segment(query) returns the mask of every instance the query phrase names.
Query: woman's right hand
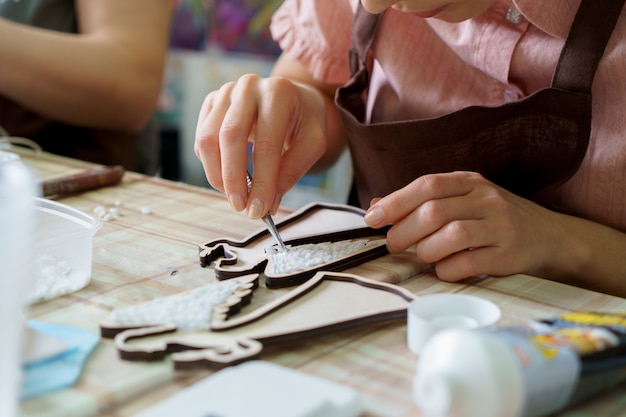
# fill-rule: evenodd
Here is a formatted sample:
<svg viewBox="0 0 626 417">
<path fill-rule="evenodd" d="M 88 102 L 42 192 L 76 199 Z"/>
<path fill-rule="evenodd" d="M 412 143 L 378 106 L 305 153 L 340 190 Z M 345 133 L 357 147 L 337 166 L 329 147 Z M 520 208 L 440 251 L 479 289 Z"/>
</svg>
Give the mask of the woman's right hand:
<svg viewBox="0 0 626 417">
<path fill-rule="evenodd" d="M 207 95 L 201 109 L 197 126 L 194 151 L 202 163 L 209 183 L 215 188 L 225 193 L 231 206 L 238 211 L 246 209 L 249 217 L 260 218 L 268 212 L 275 212 L 283 195 L 302 177 L 325 152 L 327 148 L 326 102 L 322 93 L 310 85 L 293 82 L 286 78 L 277 76 L 266 78 L 249 74 L 241 77 L 236 81 L 228 83 Z M 253 184 L 249 194 L 246 179 L 249 141 L 252 145 Z"/>
</svg>

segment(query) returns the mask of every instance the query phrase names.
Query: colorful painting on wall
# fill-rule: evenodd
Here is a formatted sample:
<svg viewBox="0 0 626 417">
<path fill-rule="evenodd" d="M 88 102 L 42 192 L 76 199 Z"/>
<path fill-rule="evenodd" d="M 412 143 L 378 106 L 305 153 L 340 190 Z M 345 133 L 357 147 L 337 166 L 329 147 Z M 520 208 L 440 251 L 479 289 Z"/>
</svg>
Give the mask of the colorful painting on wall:
<svg viewBox="0 0 626 417">
<path fill-rule="evenodd" d="M 177 0 L 170 28 L 170 47 L 174 49 L 183 49 L 200 51 L 206 49 L 211 18 L 209 18 L 211 7 L 210 2 L 203 0 Z"/>
<path fill-rule="evenodd" d="M 226 51 L 277 56 L 280 52 L 278 45 L 272 38 L 269 29 L 271 17 L 282 1 L 278 0 L 215 0 L 214 18 L 215 17 L 210 40 Z"/>
<path fill-rule="evenodd" d="M 278 56 L 280 49 L 277 43 L 272 39 L 269 28 L 272 15 L 281 3 L 281 0 L 177 0 L 170 32 L 170 48 L 201 51 L 209 47 L 214 46 L 229 52 L 273 56 Z"/>
</svg>

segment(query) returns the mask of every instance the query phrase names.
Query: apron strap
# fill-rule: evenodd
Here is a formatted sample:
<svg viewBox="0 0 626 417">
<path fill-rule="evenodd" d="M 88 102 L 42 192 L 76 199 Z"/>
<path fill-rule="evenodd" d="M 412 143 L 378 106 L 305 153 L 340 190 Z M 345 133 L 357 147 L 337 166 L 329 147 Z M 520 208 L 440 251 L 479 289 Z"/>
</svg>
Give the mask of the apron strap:
<svg viewBox="0 0 626 417">
<path fill-rule="evenodd" d="M 376 14 L 370 14 L 359 2 L 352 27 L 352 46 L 349 52 L 350 70 L 351 76 L 355 75 L 359 69 L 367 67 L 368 52 L 370 51 L 375 38 L 374 34 L 376 33 L 377 27 L 384 13 Z"/>
<path fill-rule="evenodd" d="M 366 111 L 365 102 L 362 96 L 362 92 L 368 88 L 370 80 L 370 73 L 368 66 L 369 53 L 375 38 L 375 34 L 383 13 L 377 15 L 368 13 L 359 2 L 352 28 L 352 45 L 349 51 L 350 82 L 337 90 L 335 101 L 337 102 L 340 90 L 345 90 L 344 95 L 344 106 L 350 109 L 353 115 L 359 122 L 364 123 Z"/>
<path fill-rule="evenodd" d="M 618 0 L 602 1 L 600 5 L 596 0 L 582 0 L 563 48 L 553 76 L 552 86 L 558 88 L 584 93 L 589 93 L 597 67 L 622 10 L 625 0 Z"/>
</svg>

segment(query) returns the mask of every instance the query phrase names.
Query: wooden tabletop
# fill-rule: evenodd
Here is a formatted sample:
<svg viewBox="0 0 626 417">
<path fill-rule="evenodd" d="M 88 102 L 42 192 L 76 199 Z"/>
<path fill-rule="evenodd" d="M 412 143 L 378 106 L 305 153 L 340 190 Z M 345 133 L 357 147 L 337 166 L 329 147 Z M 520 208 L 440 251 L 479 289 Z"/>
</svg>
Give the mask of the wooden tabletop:
<svg viewBox="0 0 626 417">
<path fill-rule="evenodd" d="M 212 269 L 199 267 L 198 244 L 222 237 L 242 239 L 263 227 L 262 223 L 232 210 L 222 194 L 203 188 L 127 172 L 120 184 L 58 199 L 62 203 L 91 214 L 96 206 L 111 207 L 118 203 L 123 216 L 116 220 L 105 222 L 94 238 L 92 277 L 88 286 L 78 292 L 29 306 L 27 313 L 29 318 L 51 323 L 75 326 L 98 333 L 100 324 L 114 308 L 140 303 L 158 296 L 173 294 L 215 281 Z M 411 388 L 418 358 L 407 347 L 406 321 L 393 324 L 373 326 L 270 347 L 263 352 L 262 359 L 353 387 L 363 396 L 367 417 L 404 417 L 421 415 L 411 398 Z M 95 415 L 114 417 L 131 416 L 214 372 L 207 369 L 175 370 L 170 359 L 154 362 L 132 362 L 121 360 L 112 341 L 103 338 L 90 357 L 77 385 L 22 402 L 21 415 L 27 417 L 77 417 Z M 502 309 L 501 326 L 536 318 L 548 318 L 567 311 L 626 311 L 626 300 L 524 275 L 451 284 L 440 281 L 418 264 L 410 253 L 398 255 L 387 255 L 343 272 L 400 285 L 417 295 L 448 292 L 472 294 L 492 301 Z M 95 165 L 71 159 L 13 148 L 41 180 L 82 172 Z M 626 416 L 626 396 L 623 385 L 560 415 L 572 417 L 601 416 Z M 274 218 L 278 221 L 290 212 L 282 209 Z"/>
</svg>

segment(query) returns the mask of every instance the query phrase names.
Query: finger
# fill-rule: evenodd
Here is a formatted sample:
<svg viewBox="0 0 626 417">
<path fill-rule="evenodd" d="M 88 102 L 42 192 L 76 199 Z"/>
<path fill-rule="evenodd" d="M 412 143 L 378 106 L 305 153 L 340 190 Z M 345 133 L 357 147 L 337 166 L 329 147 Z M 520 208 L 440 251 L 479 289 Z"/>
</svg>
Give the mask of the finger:
<svg viewBox="0 0 626 417">
<path fill-rule="evenodd" d="M 281 164 L 280 176 L 279 180 L 278 191 L 284 193 L 293 187 L 303 175 L 307 173 L 319 158 L 323 155 L 325 148 L 325 133 L 320 129 L 315 128 L 301 135 L 301 139 L 296 144 L 285 151 Z"/>
<path fill-rule="evenodd" d="M 245 209 L 249 202 L 246 174 L 248 162 L 248 138 L 254 135 L 259 106 L 256 85 L 260 77 L 253 75 L 244 75 L 237 81 L 230 94 L 230 105 L 224 116 L 219 133 L 219 144 L 221 155 L 221 173 L 226 195 L 231 205 L 238 211 Z"/>
<path fill-rule="evenodd" d="M 397 1 L 393 0 L 376 1 L 372 0 L 362 0 L 361 2 L 364 8 L 370 13 L 374 14 L 378 14 L 382 12 L 386 9 L 392 6 Z"/>
<path fill-rule="evenodd" d="M 472 250 L 458 252 L 436 263 L 435 270 L 438 277 L 442 280 L 450 282 L 454 282 L 472 277 L 483 275 L 497 276 L 495 277 L 510 275 L 519 271 L 515 262 L 510 262 L 501 247 L 490 246 Z"/>
<path fill-rule="evenodd" d="M 472 191 L 476 185 L 486 181 L 480 174 L 469 172 L 451 172 L 453 173 L 432 174 L 421 176 L 406 186 L 382 198 L 369 208 L 365 216 L 366 223 L 371 227 L 381 227 L 385 225 L 392 224 L 405 217 L 413 210 L 427 201 L 456 196 L 463 196 Z"/>
<path fill-rule="evenodd" d="M 327 148 L 326 141 L 326 133 L 325 124 L 321 122 L 312 121 L 305 124 L 295 133 L 296 137 L 292 139 L 291 144 L 284 153 L 281 161 L 279 182 L 277 188 L 277 193 L 281 196 L 294 187 L 301 177 L 307 173 L 311 168 L 322 156 Z M 277 209 L 276 199 L 273 210 Z"/>
<path fill-rule="evenodd" d="M 294 130 L 294 111 L 296 107 L 297 95 L 294 85 L 286 79 L 276 77 L 263 80 L 260 85 L 260 102 L 253 151 L 254 183 L 248 210 L 249 217 L 259 217 L 272 210 L 276 201 L 280 201 L 277 185 L 282 174 L 281 168 L 283 152 Z"/>
<path fill-rule="evenodd" d="M 493 234 L 488 231 L 486 223 L 481 220 L 468 220 L 464 221 L 454 221 L 447 224 L 439 230 L 416 243 L 415 250 L 417 255 L 420 260 L 428 263 L 438 262 L 457 252 L 470 251 L 488 247 L 494 247 L 498 246 L 498 240 Z"/>
<path fill-rule="evenodd" d="M 273 214 L 277 209 L 283 195 L 296 185 L 300 178 L 305 175 L 314 164 L 323 154 L 323 146 L 311 146 L 320 142 L 321 137 L 323 141 L 323 135 L 313 135 L 317 137 L 311 140 L 309 146 L 297 146 L 289 148 L 285 153 L 281 162 L 281 166 L 279 180 L 277 187 L 276 197 L 271 210 Z"/>
<path fill-rule="evenodd" d="M 222 186 L 221 181 L 216 178 L 214 171 L 220 172 L 219 155 L 215 159 L 216 154 L 219 150 L 218 146 L 214 145 L 217 139 L 217 132 L 213 130 L 213 123 L 208 121 L 213 107 L 213 103 L 217 92 L 212 92 L 206 96 L 200 110 L 196 127 L 194 146 L 194 152 L 201 162 L 207 179 L 212 186 L 217 189 L 222 190 Z"/>
<path fill-rule="evenodd" d="M 230 105 L 230 91 L 234 84 L 230 83 L 223 86 L 220 90 L 210 93 L 205 99 L 201 109 L 196 129 L 196 136 L 194 150 L 196 154 L 202 163 L 207 179 L 212 186 L 217 190 L 224 191 L 221 170 L 221 157 L 219 141 L 219 134 L 223 119 Z"/>
<path fill-rule="evenodd" d="M 281 160 L 280 171 L 277 187 L 277 197 L 274 202 L 273 211 L 277 209 L 280 198 L 295 185 L 328 150 L 328 137 L 326 105 L 323 93 L 310 86 L 290 82 L 289 89 L 294 91 L 289 95 L 292 108 L 290 112 L 289 130 L 286 132 L 284 152 Z"/>
<path fill-rule="evenodd" d="M 471 238 L 462 234 L 470 232 L 463 229 L 475 223 L 465 223 L 465 222 L 485 219 L 489 214 L 490 207 L 486 207 L 487 203 L 478 193 L 458 197 L 451 197 L 428 201 L 415 209 L 405 217 L 394 223 L 393 227 L 387 233 L 387 248 L 394 253 L 402 252 L 412 245 L 420 242 L 432 235 L 454 238 L 454 239 Z M 476 247 L 479 242 L 469 242 Z M 469 246 L 457 248 L 458 251 L 464 249 Z M 440 256 L 437 260 L 442 258 L 448 254 Z M 485 223 L 480 221 L 479 226 Z M 455 235 L 455 231 L 460 235 Z"/>
</svg>

